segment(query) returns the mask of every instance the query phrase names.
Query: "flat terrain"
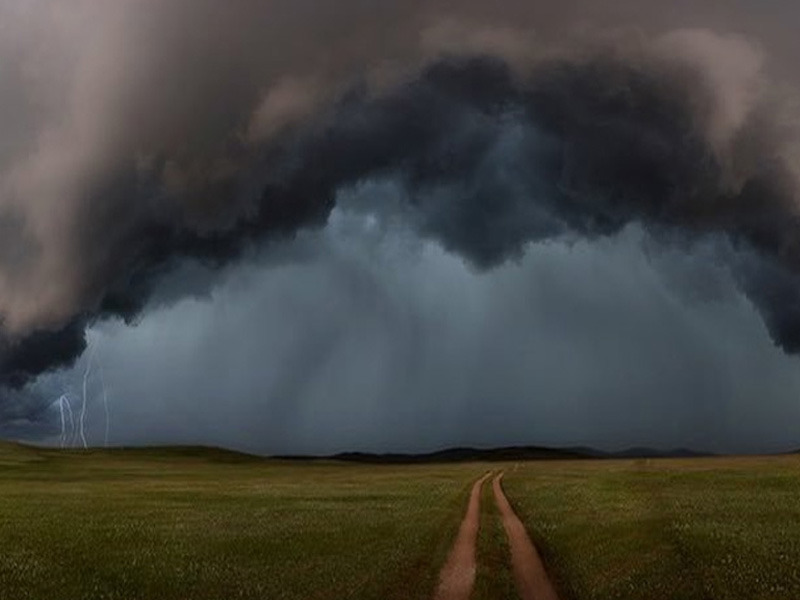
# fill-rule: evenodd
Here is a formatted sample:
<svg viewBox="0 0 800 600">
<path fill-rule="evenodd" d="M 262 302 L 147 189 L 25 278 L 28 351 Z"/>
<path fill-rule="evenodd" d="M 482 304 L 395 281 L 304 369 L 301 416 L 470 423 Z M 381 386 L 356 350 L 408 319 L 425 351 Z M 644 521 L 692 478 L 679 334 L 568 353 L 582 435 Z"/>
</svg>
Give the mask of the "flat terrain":
<svg viewBox="0 0 800 600">
<path fill-rule="evenodd" d="M 467 509 L 449 555 L 439 575 L 439 584 L 433 600 L 469 600 L 473 589 L 477 568 L 477 539 L 481 520 L 480 503 L 483 482 L 490 476 L 486 474 L 474 484 L 470 493 Z"/>
<path fill-rule="evenodd" d="M 503 481 L 508 497 L 540 549 L 563 598 L 584 600 L 629 599 L 667 599 L 794 600 L 800 597 L 800 456 L 717 458 L 523 463 L 509 468 Z"/>
<path fill-rule="evenodd" d="M 541 557 L 530 537 L 525 526 L 513 510 L 502 488 L 503 473 L 494 477 L 492 484 L 495 499 L 507 537 L 507 542 L 510 549 L 511 561 L 517 592 L 522 600 L 558 600 L 558 596 L 542 562 Z"/>
<path fill-rule="evenodd" d="M 216 451 L 137 451 L 69 453 L 0 446 L 0 596 L 3 600 L 182 599 L 414 599 L 429 600 L 437 583 L 438 574 L 462 517 L 465 498 L 474 480 L 487 469 L 475 464 L 436 466 L 373 466 L 327 463 L 292 463 L 254 459 Z"/>
<path fill-rule="evenodd" d="M 800 457 L 657 459 L 374 465 L 319 461 L 297 462 L 257 459 L 221 451 L 191 449 L 65 452 L 0 445 L 0 600 L 165 599 L 432 599 L 440 571 L 456 537 L 473 483 L 485 473 L 504 471 L 503 487 L 512 506 L 537 545 L 562 600 L 607 599 L 800 599 Z M 506 536 L 489 485 L 483 486 L 473 600 L 517 599 Z"/>
</svg>

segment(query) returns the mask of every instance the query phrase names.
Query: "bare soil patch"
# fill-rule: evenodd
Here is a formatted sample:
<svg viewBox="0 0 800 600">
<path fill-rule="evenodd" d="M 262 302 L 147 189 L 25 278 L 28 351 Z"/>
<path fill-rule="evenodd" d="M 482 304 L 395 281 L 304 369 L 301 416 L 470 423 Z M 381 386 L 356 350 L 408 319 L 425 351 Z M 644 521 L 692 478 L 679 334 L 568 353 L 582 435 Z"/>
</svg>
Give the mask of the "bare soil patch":
<svg viewBox="0 0 800 600">
<path fill-rule="evenodd" d="M 523 600 L 558 600 L 558 596 L 547 574 L 539 554 L 527 533 L 523 524 L 514 512 L 503 491 L 501 483 L 503 474 L 501 473 L 493 479 L 493 490 L 496 503 L 501 514 L 502 522 L 508 538 L 511 552 L 513 570 L 519 596 Z"/>
<path fill-rule="evenodd" d="M 473 485 L 465 515 L 450 553 L 440 573 L 439 585 L 433 600 L 468 600 L 473 588 L 476 571 L 476 543 L 480 520 L 480 499 L 482 484 L 491 475 L 487 473 Z"/>
</svg>

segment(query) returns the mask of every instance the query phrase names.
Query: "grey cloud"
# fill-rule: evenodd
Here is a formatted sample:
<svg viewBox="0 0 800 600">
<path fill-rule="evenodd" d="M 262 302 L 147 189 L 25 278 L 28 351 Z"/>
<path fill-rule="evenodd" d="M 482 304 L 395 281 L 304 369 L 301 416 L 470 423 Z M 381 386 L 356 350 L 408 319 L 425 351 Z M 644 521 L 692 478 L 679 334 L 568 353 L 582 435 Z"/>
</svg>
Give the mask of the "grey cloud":
<svg viewBox="0 0 800 600">
<path fill-rule="evenodd" d="M 98 350 L 90 383 L 88 433 L 94 444 L 102 441 L 103 417 L 97 369 L 103 367 L 111 408 L 111 442 L 117 444 L 173 442 L 218 444 L 266 453 L 365 450 L 427 450 L 451 444 L 589 444 L 609 448 L 640 444 L 693 447 L 721 451 L 772 451 L 795 446 L 800 380 L 795 361 L 773 346 L 759 317 L 737 290 L 731 272 L 708 258 L 732 250 L 711 239 L 693 253 L 649 239 L 640 228 L 630 228 L 609 239 L 571 244 L 549 242 L 530 246 L 519 260 L 486 273 L 477 272 L 455 256 L 394 228 L 379 233 L 367 217 L 337 211 L 326 231 L 302 237 L 299 243 L 315 248 L 314 254 L 278 265 L 254 261 L 225 271 L 224 282 L 207 297 L 153 310 L 134 328 L 108 322 L 90 334 Z M 40 383 L 56 396 L 71 388 L 78 403 L 84 364 Z M 658 246 L 657 258 L 647 258 L 640 245 Z"/>
<path fill-rule="evenodd" d="M 732 279 L 757 307 L 777 344 L 792 352 L 798 349 L 796 184 L 790 149 L 796 135 L 784 120 L 782 92 L 773 84 L 792 44 L 784 28 L 793 8 L 776 4 L 771 20 L 745 3 L 730 4 L 714 14 L 647 3 L 526 3 L 509 0 L 490 11 L 480 2 L 394 3 L 377 10 L 373 3 L 354 0 L 334 5 L 317 2 L 245 2 L 223 7 L 217 2 L 114 3 L 102 8 L 88 1 L 71 10 L 43 1 L 26 10 L 4 7 L 4 19 L 30 35 L 0 33 L 0 48 L 11 47 L 13 67 L 3 72 L 0 89 L 11 133 L 0 163 L 0 209 L 19 218 L 19 231 L 25 232 L 25 269 L 0 269 L 0 382 L 20 389 L 44 372 L 71 364 L 85 347 L 84 327 L 118 315 L 131 322 L 140 317 L 155 293 L 161 300 L 210 289 L 208 270 L 240 259 L 265 240 L 285 239 L 326 224 L 338 200 L 353 190 L 379 188 L 389 197 L 389 206 L 359 201 L 377 219 L 405 220 L 408 232 L 433 240 L 481 268 L 502 268 L 508 258 L 522 259 L 532 242 L 615 236 L 631 223 L 641 223 L 651 235 L 684 237 L 689 246 L 708 236 L 722 236 L 732 244 Z M 321 321 L 314 337 L 328 342 L 295 354 L 279 385 L 288 399 L 312 393 L 299 375 L 308 359 L 317 371 L 335 363 L 350 322 Z M 203 263 L 198 282 L 169 283 L 186 259 Z M 41 407 L 41 400 L 20 400 L 25 391 L 5 393 L 7 406 Z M 728 33 L 749 24 L 762 46 Z M 567 30 L 583 30 L 565 42 L 554 39 Z M 41 43 L 42 31 L 55 32 Z"/>
</svg>

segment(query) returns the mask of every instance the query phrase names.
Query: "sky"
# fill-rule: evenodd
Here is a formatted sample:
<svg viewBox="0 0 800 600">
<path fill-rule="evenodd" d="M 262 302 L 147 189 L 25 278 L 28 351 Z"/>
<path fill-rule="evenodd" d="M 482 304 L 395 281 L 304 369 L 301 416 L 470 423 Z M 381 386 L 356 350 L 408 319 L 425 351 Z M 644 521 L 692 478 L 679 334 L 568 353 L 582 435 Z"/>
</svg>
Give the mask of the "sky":
<svg viewBox="0 0 800 600">
<path fill-rule="evenodd" d="M 105 3 L 2 0 L 0 12 L 0 436 L 55 445 L 209 444 L 268 454 L 323 454 L 349 450 L 418 452 L 459 445 L 642 446 L 733 452 L 781 451 L 800 447 L 800 149 L 798 77 L 793 67 L 800 10 L 793 2 L 519 2 L 386 2 L 309 0 L 227 3 L 173 0 Z"/>
</svg>

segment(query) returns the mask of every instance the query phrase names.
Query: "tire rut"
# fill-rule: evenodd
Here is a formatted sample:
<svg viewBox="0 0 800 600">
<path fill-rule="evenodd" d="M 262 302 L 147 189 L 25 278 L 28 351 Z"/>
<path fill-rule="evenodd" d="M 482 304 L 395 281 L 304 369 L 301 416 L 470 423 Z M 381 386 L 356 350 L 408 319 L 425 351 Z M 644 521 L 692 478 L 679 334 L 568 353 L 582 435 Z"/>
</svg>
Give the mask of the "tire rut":
<svg viewBox="0 0 800 600">
<path fill-rule="evenodd" d="M 540 556 L 521 521 L 514 512 L 506 497 L 501 485 L 503 474 L 501 473 L 493 479 L 493 490 L 496 504 L 499 509 L 510 547 L 513 571 L 518 593 L 521 600 L 558 600 L 558 596 L 547 574 Z"/>
<path fill-rule="evenodd" d="M 433 600 L 469 600 L 474 584 L 477 567 L 476 558 L 476 544 L 480 521 L 480 500 L 482 485 L 490 476 L 489 472 L 473 484 L 468 505 L 453 546 L 440 573 L 438 586 Z"/>
</svg>

